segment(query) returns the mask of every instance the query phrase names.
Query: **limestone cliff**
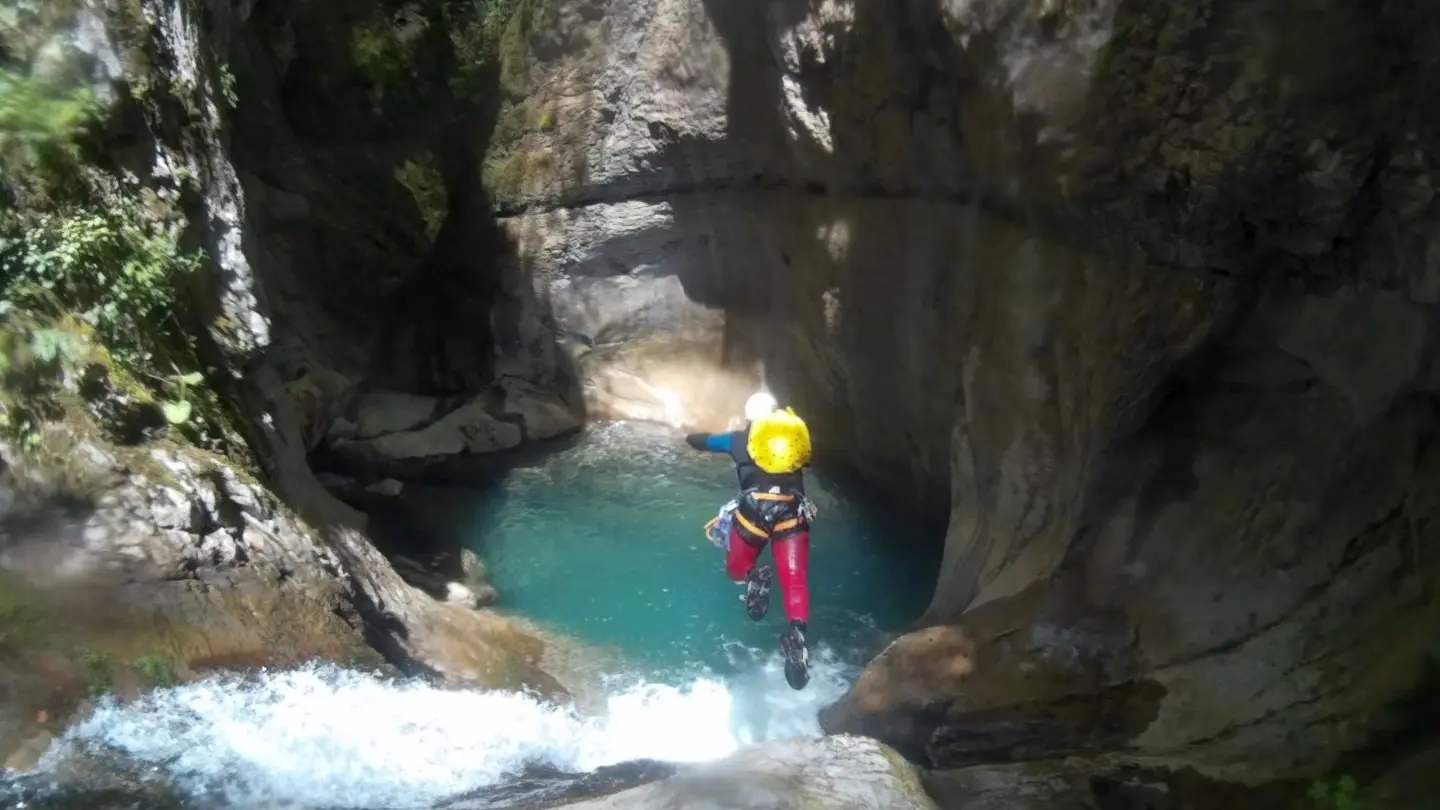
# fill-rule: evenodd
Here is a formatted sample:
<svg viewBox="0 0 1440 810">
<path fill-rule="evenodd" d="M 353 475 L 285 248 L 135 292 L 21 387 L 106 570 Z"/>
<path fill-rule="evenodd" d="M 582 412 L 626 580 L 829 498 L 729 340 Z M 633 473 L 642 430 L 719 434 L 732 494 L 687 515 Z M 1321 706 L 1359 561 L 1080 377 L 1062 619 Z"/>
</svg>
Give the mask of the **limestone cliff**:
<svg viewBox="0 0 1440 810">
<path fill-rule="evenodd" d="M 409 1 L 205 3 L 141 2 L 143 50 L 166 84 L 141 89 L 102 59 L 95 68 L 138 100 L 127 165 L 144 185 L 194 179 L 181 200 L 209 267 L 209 348 L 278 495 L 314 526 L 380 609 L 368 618 L 395 644 L 419 643 L 381 619 L 422 627 L 434 608 L 375 563 L 358 515 L 320 486 L 310 459 L 362 478 L 425 472 L 574 429 L 581 417 L 625 416 L 717 428 L 761 379 L 812 421 L 822 462 L 851 469 L 897 503 L 949 517 L 944 562 L 924 628 L 897 641 L 824 718 L 829 728 L 869 732 L 975 788 L 1004 777 L 994 761 L 1037 760 L 1004 773 L 1099 791 L 1135 766 L 1193 767 L 1210 776 L 1250 780 L 1315 776 L 1344 752 L 1404 728 L 1395 700 L 1417 688 L 1437 643 L 1436 564 L 1423 545 L 1433 532 L 1437 371 L 1433 324 L 1440 294 L 1435 201 L 1437 16 L 1419 0 L 1218 0 L 1171 7 L 1126 0 L 528 0 L 500 5 Z"/>
<path fill-rule="evenodd" d="M 83 312 L 73 290 L 46 277 L 45 307 L 13 308 L 17 264 L 72 258 L 94 287 L 154 271 L 145 255 L 102 267 L 70 241 L 49 254 L 18 254 L 12 190 L 28 178 L 5 177 L 4 426 L 0 452 L 0 639 L 8 657 L 0 681 L 17 699 L 0 721 L 0 753 L 31 725 L 47 723 L 73 699 L 51 705 L 47 681 L 75 685 L 75 659 L 84 649 L 122 661 L 154 652 L 186 671 L 324 656 L 389 662 L 403 671 L 495 686 L 560 689 L 537 665 L 546 643 L 514 621 L 436 600 L 406 583 L 370 540 L 368 519 L 322 487 L 307 458 L 333 424 L 350 419 L 351 455 L 362 464 L 384 440 L 410 448 L 394 456 L 421 465 L 435 444 L 444 453 L 487 451 L 574 428 L 575 418 L 538 374 L 527 381 L 504 380 L 492 369 L 435 368 L 409 353 L 394 361 L 369 356 L 382 333 L 399 341 L 422 327 L 413 317 L 382 319 L 408 276 L 434 252 L 413 194 L 390 170 L 425 137 L 387 133 L 369 95 L 356 99 L 315 85 L 355 78 L 335 67 L 393 59 L 394 38 L 361 36 L 369 16 L 390 24 L 384 4 L 350 8 L 339 41 L 324 39 L 324 5 L 178 2 L 73 2 L 2 8 L 6 159 L 19 141 L 13 77 L 28 72 L 51 85 L 79 88 L 97 103 L 87 142 L 62 148 L 79 158 L 85 192 L 36 216 L 62 222 L 71 210 L 98 210 L 131 234 L 162 218 L 172 242 L 201 257 L 164 314 L 182 326 L 186 375 L 146 343 L 125 370 L 90 339 L 112 311 L 145 303 L 123 297 Z M 131 435 L 102 426 L 117 409 L 157 410 L 149 381 L 172 378 L 203 381 L 209 400 L 181 401 L 187 415 L 219 400 L 244 434 L 231 459 L 193 447 L 162 419 Z M 22 344 L 27 323 L 54 320 L 51 302 L 77 309 L 59 320 L 76 332 L 41 328 L 56 356 L 55 339 L 90 347 L 35 377 L 55 391 L 55 406 L 14 442 L 25 397 L 15 370 L 41 351 Z M 404 399 L 399 417 L 362 419 L 352 406 L 368 397 Z M 388 80 L 405 88 L 428 77 L 423 64 L 399 76 L 385 74 L 360 87 L 380 94 Z M 365 127 L 317 108 L 316 93 L 358 115 Z M 325 141 L 320 126 L 334 123 L 364 146 Z M 441 322 L 445 336 L 464 338 L 453 323 Z M 160 295 L 159 273 L 144 292 Z"/>
<path fill-rule="evenodd" d="M 1419 2 L 1211 2 L 1170 7 L 1130 2 L 691 0 L 556 0 L 529 37 L 523 94 L 501 111 L 486 175 L 525 269 L 582 375 L 589 411 L 715 426 L 759 376 L 812 421 L 822 455 L 860 471 L 876 488 L 951 517 L 941 575 L 924 631 L 899 640 L 825 718 L 830 728 L 872 732 L 936 766 L 1121 751 L 1138 763 L 1197 766 L 1210 775 L 1247 779 L 1314 775 L 1342 752 L 1401 724 L 1390 702 L 1416 688 L 1437 642 L 1436 564 L 1424 550 L 1437 505 L 1435 317 L 1440 288 L 1434 191 L 1438 120 L 1427 100 L 1437 70 L 1435 13 Z"/>
</svg>

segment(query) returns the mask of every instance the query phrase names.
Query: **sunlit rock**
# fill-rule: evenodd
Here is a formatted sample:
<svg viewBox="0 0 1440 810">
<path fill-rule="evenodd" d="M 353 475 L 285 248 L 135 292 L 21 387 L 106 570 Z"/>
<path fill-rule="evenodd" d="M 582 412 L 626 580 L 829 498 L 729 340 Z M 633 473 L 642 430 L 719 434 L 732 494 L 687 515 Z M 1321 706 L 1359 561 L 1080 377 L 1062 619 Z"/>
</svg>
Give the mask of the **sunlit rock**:
<svg viewBox="0 0 1440 810">
<path fill-rule="evenodd" d="M 563 805 L 574 810 L 642 810 L 679 807 L 742 810 L 791 807 L 843 810 L 870 808 L 890 810 L 933 810 L 937 807 L 924 791 L 915 768 L 883 745 L 867 738 L 843 736 L 771 742 L 749 746 L 722 760 L 684 767 L 670 777 L 605 797 Z M 477 810 L 486 805 L 462 802 L 445 806 L 449 810 Z"/>
</svg>

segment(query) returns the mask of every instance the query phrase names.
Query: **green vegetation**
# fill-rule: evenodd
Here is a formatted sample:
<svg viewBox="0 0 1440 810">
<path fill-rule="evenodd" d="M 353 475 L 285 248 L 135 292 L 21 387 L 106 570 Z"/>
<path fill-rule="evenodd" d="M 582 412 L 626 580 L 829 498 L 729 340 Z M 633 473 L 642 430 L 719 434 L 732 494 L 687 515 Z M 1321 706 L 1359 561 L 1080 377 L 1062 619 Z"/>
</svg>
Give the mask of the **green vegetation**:
<svg viewBox="0 0 1440 810">
<path fill-rule="evenodd" d="M 41 609 L 23 586 L 10 581 L 11 577 L 0 575 L 0 645 L 33 646 L 41 643 L 50 637 L 52 630 L 45 611 Z"/>
<path fill-rule="evenodd" d="M 10 67 L 0 67 L 0 250 L 0 434 L 33 448 L 45 423 L 62 419 L 74 404 L 100 416 L 104 400 L 125 400 L 129 414 L 146 405 L 160 409 L 165 420 L 193 442 L 223 453 L 240 447 L 228 412 L 205 384 L 193 325 L 189 323 L 191 294 L 202 263 L 200 252 L 182 248 L 183 216 L 151 192 L 128 193 L 85 161 L 84 138 L 101 113 L 88 92 L 51 87 Z"/>
<path fill-rule="evenodd" d="M 492 78 L 499 75 L 503 90 L 516 98 L 525 91 L 524 65 L 526 50 L 523 34 L 542 0 L 483 0 L 461 3 L 432 0 L 397 10 L 388 4 L 372 2 L 353 6 L 348 59 L 360 78 L 367 83 L 377 113 L 383 108 L 397 109 L 413 103 L 428 104 L 447 91 L 453 102 L 488 102 Z"/>
<path fill-rule="evenodd" d="M 0 204 L 7 208 L 48 206 L 75 193 L 80 182 L 77 138 L 92 118 L 94 107 L 90 94 L 82 89 L 56 93 L 39 82 L 10 69 L 0 67 L 0 170 L 4 175 Z"/>
<path fill-rule="evenodd" d="M 81 672 L 85 680 L 88 692 L 93 698 L 115 691 L 110 658 L 106 654 L 90 651 L 86 651 L 81 654 L 79 661 Z"/>
<path fill-rule="evenodd" d="M 426 224 L 426 232 L 430 239 L 434 240 L 447 214 L 447 192 L 434 156 L 429 153 L 424 153 L 416 158 L 405 161 L 395 172 L 396 179 L 410 192 L 417 205 Z"/>
<path fill-rule="evenodd" d="M 236 107 L 239 101 L 236 86 L 236 79 L 228 65 L 221 65 L 219 69 L 219 75 L 221 95 L 228 107 L 232 109 Z"/>
<path fill-rule="evenodd" d="M 24 448 L 32 449 L 40 440 L 42 424 L 62 418 L 64 411 L 61 399 L 63 380 L 67 369 L 76 368 L 83 362 L 81 345 L 73 334 L 62 327 L 40 326 L 22 315 L 9 312 L 9 302 L 0 302 L 9 317 L 9 322 L 0 327 L 0 435 L 19 441 Z"/>
<path fill-rule="evenodd" d="M 512 102 L 518 102 L 524 98 L 529 89 L 528 63 L 529 53 L 527 38 L 543 8 L 543 0 L 509 0 L 498 4 L 506 7 L 503 17 L 492 15 L 493 19 L 487 20 L 498 37 L 496 56 L 500 69 L 500 87 L 506 98 Z"/>
<path fill-rule="evenodd" d="M 389 97 L 402 93 L 414 93 L 413 84 L 418 77 L 412 67 L 419 56 L 417 49 L 420 38 L 401 34 L 408 28 L 405 18 L 378 14 L 358 23 L 352 33 L 350 59 L 359 74 L 371 87 L 372 102 L 378 111 Z"/>
<path fill-rule="evenodd" d="M 513 102 L 522 100 L 528 88 L 528 53 L 527 36 L 545 0 L 488 0 L 475 13 L 457 14 L 448 5 L 445 11 L 445 27 L 458 62 L 456 73 L 451 82 L 452 93 L 458 98 L 473 98 L 477 90 L 488 89 L 487 77 L 498 73 L 499 83 L 503 96 Z"/>
<path fill-rule="evenodd" d="M 489 144 L 507 144 L 529 131 L 553 127 L 554 110 L 530 110 L 522 104 L 528 88 L 528 34 L 545 5 L 544 0 L 482 0 L 470 4 L 428 0 L 396 11 L 386 4 L 371 2 L 352 6 L 347 57 L 356 77 L 367 86 L 374 114 L 408 127 L 417 118 L 433 118 L 438 106 L 460 119 L 480 113 L 499 113 Z M 425 220 L 427 233 L 434 239 L 447 210 L 444 182 L 434 156 L 435 145 L 428 143 L 401 161 L 394 171 L 395 178 L 410 191 Z M 526 159 L 507 159 L 508 154 L 491 157 L 483 173 L 505 188 L 519 188 L 527 172 Z"/>
<path fill-rule="evenodd" d="M 134 661 L 134 668 L 155 687 L 166 687 L 173 686 L 178 682 L 175 673 L 174 668 L 169 658 L 159 655 L 146 655 Z"/>
<path fill-rule="evenodd" d="M 1306 794 L 1314 810 L 1361 810 L 1362 806 L 1358 797 L 1358 784 L 1355 778 L 1349 775 L 1342 775 L 1334 780 L 1316 780 Z"/>
<path fill-rule="evenodd" d="M 487 160 L 484 166 L 482 182 L 497 200 L 509 200 L 517 198 L 524 193 L 526 179 L 529 173 L 529 160 L 526 154 L 517 148 L 496 151 Z"/>
</svg>

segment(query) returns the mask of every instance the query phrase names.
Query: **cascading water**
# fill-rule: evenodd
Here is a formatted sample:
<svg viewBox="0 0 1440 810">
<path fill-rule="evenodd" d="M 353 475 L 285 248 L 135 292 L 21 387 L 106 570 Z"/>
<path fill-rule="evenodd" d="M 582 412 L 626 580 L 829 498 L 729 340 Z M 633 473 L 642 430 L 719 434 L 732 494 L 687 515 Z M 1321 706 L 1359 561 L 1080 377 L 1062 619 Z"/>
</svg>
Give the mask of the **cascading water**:
<svg viewBox="0 0 1440 810">
<path fill-rule="evenodd" d="M 499 487 L 465 498 L 470 513 L 454 517 L 467 542 L 480 552 L 507 608 L 581 639 L 616 650 L 620 663 L 598 677 L 603 699 L 593 712 L 556 706 L 528 694 L 451 690 L 323 665 L 237 677 L 218 677 L 153 693 L 124 707 L 108 699 L 62 736 L 16 792 L 16 800 L 38 807 L 98 807 L 97 803 L 45 803 L 44 787 L 102 771 L 121 774 L 132 797 L 153 782 L 175 807 L 227 809 L 436 808 L 457 795 L 505 785 L 537 764 L 571 774 L 638 759 L 690 762 L 719 758 L 750 742 L 818 734 L 817 711 L 840 695 L 866 656 L 924 606 L 927 560 L 900 554 L 920 528 L 877 521 L 813 483 L 810 492 L 821 508 L 811 553 L 813 680 L 798 693 L 785 684 L 775 643 L 784 622 L 778 597 L 766 622 L 750 623 L 722 569 L 721 552 L 705 541 L 700 527 L 734 491 L 728 460 L 693 452 L 665 429 L 617 423 L 594 428 L 573 448 L 511 471 Z"/>
</svg>

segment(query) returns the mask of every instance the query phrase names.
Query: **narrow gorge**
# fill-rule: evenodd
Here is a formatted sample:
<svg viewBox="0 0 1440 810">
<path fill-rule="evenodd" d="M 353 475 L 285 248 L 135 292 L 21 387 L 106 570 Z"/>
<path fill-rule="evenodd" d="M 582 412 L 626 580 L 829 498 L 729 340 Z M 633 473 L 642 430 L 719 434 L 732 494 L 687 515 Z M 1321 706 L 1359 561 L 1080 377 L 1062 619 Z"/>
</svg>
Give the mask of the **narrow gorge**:
<svg viewBox="0 0 1440 810">
<path fill-rule="evenodd" d="M 1440 113 L 1426 102 L 1440 83 L 1440 11 L 1416 0 L 1209 0 L 1170 7 L 1125 0 L 7 0 L 1 8 L 4 322 L 4 464 L 0 492 L 0 751 L 8 768 L 86 784 L 87 769 L 53 752 L 181 682 L 195 712 L 241 692 L 222 672 L 270 667 L 277 718 L 327 678 L 394 735 L 460 711 L 561 735 L 548 706 L 592 701 L 595 650 L 521 611 L 492 609 L 518 564 L 486 556 L 531 543 L 514 504 L 581 491 L 597 475 L 648 482 L 610 466 L 603 425 L 650 424 L 658 448 L 689 431 L 724 429 L 762 387 L 805 416 L 816 442 L 816 472 L 841 521 L 816 526 L 815 556 L 852 554 L 878 578 L 851 582 L 897 630 L 798 708 L 828 736 L 768 737 L 675 769 L 645 748 L 592 751 L 597 726 L 572 725 L 577 807 L 937 807 L 969 810 L 1412 809 L 1434 802 L 1439 595 L 1440 421 Z M 304 807 L 527 807 L 530 773 L 504 775 L 502 795 L 426 798 L 420 754 L 404 778 L 359 798 L 308 783 L 288 797 Z M 507 488 L 479 558 L 447 539 L 472 518 L 431 507 L 442 494 L 490 484 L 532 470 L 532 495 Z M 71 118 L 32 90 L 83 96 L 97 113 L 63 146 L 40 137 Z M 405 680 L 394 719 L 353 673 L 369 668 Z M 690 527 L 688 488 L 652 510 Z M 154 789 L 129 776 L 103 784 L 128 801 Z M 703 493 L 708 467 L 667 473 Z M 653 621 L 659 646 L 690 631 Z M 91 676 L 102 657 L 110 666 L 102 699 Z M 116 274 L 79 284 L 91 265 Z"/>
</svg>

